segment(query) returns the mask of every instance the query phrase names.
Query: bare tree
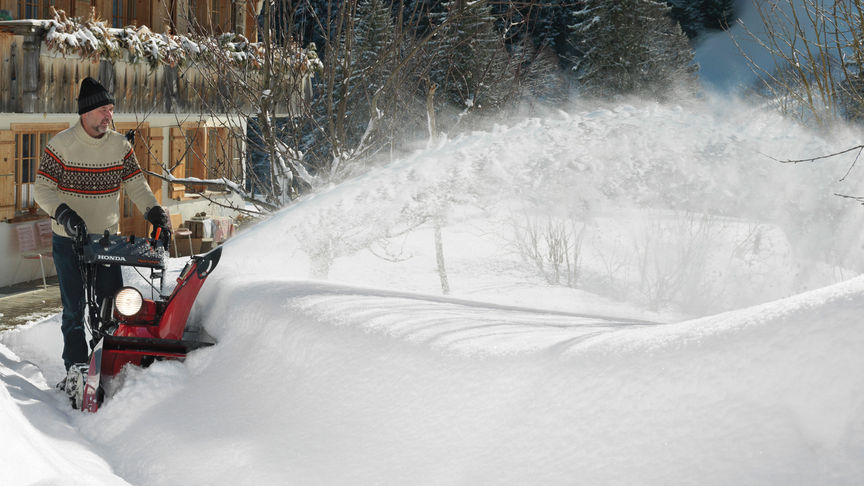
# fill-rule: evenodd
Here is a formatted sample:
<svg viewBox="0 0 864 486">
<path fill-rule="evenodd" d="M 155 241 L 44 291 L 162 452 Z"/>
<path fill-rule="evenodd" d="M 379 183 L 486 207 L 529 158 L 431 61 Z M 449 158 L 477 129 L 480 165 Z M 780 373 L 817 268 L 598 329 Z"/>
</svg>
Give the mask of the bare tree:
<svg viewBox="0 0 864 486">
<path fill-rule="evenodd" d="M 304 163 L 303 157 L 289 138 L 285 137 L 285 124 L 289 125 L 304 117 L 306 100 L 309 96 L 311 77 L 323 69 L 314 46 L 305 49 L 293 42 L 290 30 L 286 35 L 277 35 L 274 26 L 278 22 L 272 2 L 263 2 L 261 15 L 263 26 L 260 30 L 260 42 L 253 42 L 238 34 L 225 34 L 218 36 L 203 36 L 201 40 L 203 47 L 214 54 L 195 64 L 203 72 L 208 83 L 205 90 L 221 94 L 208 104 L 210 115 L 222 121 L 234 135 L 244 140 L 246 153 L 255 152 L 265 154 L 267 161 L 262 170 L 247 158 L 247 169 L 233 182 L 240 182 L 244 176 L 248 182 L 242 189 L 247 197 L 261 202 L 265 210 L 283 206 L 302 190 L 315 185 L 315 176 Z M 229 63 L 236 46 L 248 43 L 255 44 L 257 56 L 253 59 L 254 65 Z"/>
<path fill-rule="evenodd" d="M 547 217 L 544 225 L 537 217 L 526 215 L 520 220 L 513 220 L 516 247 L 523 259 L 534 265 L 539 274 L 543 276 L 549 284 L 562 285 L 575 288 L 579 283 L 581 275 L 580 259 L 582 255 L 582 244 L 589 226 L 588 221 L 581 221 L 578 217 L 560 218 Z"/>
<path fill-rule="evenodd" d="M 483 116 L 484 108 L 500 109 L 524 87 L 534 90 L 544 80 L 537 70 L 525 69 L 526 83 L 514 82 L 514 66 L 527 58 L 510 55 L 497 35 L 489 9 L 475 2 L 453 2 L 435 17 L 427 2 L 389 2 L 384 0 L 314 1 L 290 2 L 284 0 L 263 2 L 258 42 L 237 36 L 210 37 L 208 46 L 215 54 L 199 61 L 196 67 L 207 73 L 208 91 L 217 91 L 223 95 L 209 106 L 210 115 L 227 123 L 245 145 L 246 158 L 245 185 L 236 184 L 248 199 L 259 201 L 264 212 L 286 205 L 305 190 L 352 176 L 378 160 L 388 160 L 428 136 L 428 129 L 447 131 L 466 117 Z M 247 43 L 256 45 L 255 69 L 227 64 L 235 45 Z M 485 33 L 487 58 L 476 56 L 467 39 L 455 35 L 464 25 Z M 438 82 L 437 96 L 429 97 L 429 82 Z M 314 37 L 318 44 L 299 44 L 303 36 Z M 544 57 L 544 73 L 553 65 Z M 540 59 L 533 50 L 529 61 Z"/>
<path fill-rule="evenodd" d="M 771 54 L 771 64 L 758 64 L 742 50 L 760 77 L 765 90 L 782 110 L 821 125 L 839 117 L 861 119 L 864 114 L 864 73 L 862 69 L 864 63 L 864 2 L 857 0 L 838 2 L 828 2 L 821 0 L 769 0 L 752 2 L 760 15 L 763 33 L 744 25 L 751 40 Z"/>
</svg>

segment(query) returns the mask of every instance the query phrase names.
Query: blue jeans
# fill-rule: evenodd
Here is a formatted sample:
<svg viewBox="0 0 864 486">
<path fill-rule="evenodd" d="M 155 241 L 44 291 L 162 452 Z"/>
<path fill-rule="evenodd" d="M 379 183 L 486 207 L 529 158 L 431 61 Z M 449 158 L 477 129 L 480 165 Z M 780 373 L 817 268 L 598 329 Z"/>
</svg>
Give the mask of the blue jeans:
<svg viewBox="0 0 864 486">
<path fill-rule="evenodd" d="M 85 300 L 86 295 L 78 256 L 75 252 L 72 239 L 54 234 L 52 242 L 53 257 L 58 279 L 63 309 L 61 326 L 64 342 L 62 357 L 67 371 L 72 364 L 88 362 L 89 351 L 84 331 Z M 101 301 L 106 297 L 114 295 L 123 285 L 122 272 L 119 266 L 111 266 L 97 265 L 95 285 L 97 304 L 101 305 Z"/>
</svg>

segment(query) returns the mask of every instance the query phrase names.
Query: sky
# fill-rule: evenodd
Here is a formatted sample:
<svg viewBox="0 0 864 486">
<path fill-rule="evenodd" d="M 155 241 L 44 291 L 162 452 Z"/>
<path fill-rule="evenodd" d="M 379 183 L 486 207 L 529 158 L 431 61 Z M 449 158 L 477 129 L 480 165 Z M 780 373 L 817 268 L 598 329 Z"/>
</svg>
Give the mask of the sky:
<svg viewBox="0 0 864 486">
<path fill-rule="evenodd" d="M 743 88 L 753 88 L 758 79 L 752 65 L 740 52 L 744 51 L 751 60 L 766 68 L 773 65 L 769 53 L 763 48 L 759 47 L 747 30 L 759 36 L 764 35 L 764 29 L 758 11 L 754 6 L 752 0 L 737 0 L 735 4 L 736 14 L 735 22 L 730 22 L 729 30 L 702 34 L 695 47 L 695 60 L 700 66 L 699 75 L 704 87 L 726 93 L 734 92 Z M 781 0 L 776 4 L 783 5 L 787 1 Z"/>
<path fill-rule="evenodd" d="M 192 353 L 184 362 L 159 362 L 146 369 L 127 369 L 118 390 L 95 415 L 76 412 L 52 385 L 63 375 L 58 315 L 0 333 L 0 485 L 460 484 L 855 485 L 864 483 L 864 357 L 859 321 L 864 305 L 859 207 L 832 194 L 861 194 L 862 177 L 855 169 L 842 182 L 855 154 L 815 164 L 781 164 L 773 160 L 821 155 L 861 143 L 854 127 L 815 132 L 751 103 L 708 96 L 667 105 L 633 100 L 602 105 L 579 104 L 439 140 L 357 178 L 321 189 L 231 239 L 194 305 L 189 326 L 206 328 L 218 344 Z M 439 227 L 449 293 L 443 292 L 434 228 Z M 169 269 L 176 275 L 186 260 L 172 258 Z M 141 277 L 125 272 L 126 282 L 142 287 Z"/>
<path fill-rule="evenodd" d="M 730 23 L 729 30 L 704 33 L 694 41 L 694 61 L 699 64 L 699 77 L 705 89 L 727 94 L 750 90 L 761 90 L 763 73 L 775 71 L 776 65 L 771 53 L 762 44 L 768 35 L 759 11 L 755 6 L 758 0 L 735 0 L 736 17 Z M 765 13 L 780 12 L 776 17 L 784 20 L 777 21 L 775 26 L 778 49 L 788 50 L 788 34 L 784 33 L 793 31 L 789 22 L 797 16 L 791 15 L 793 4 L 803 33 L 809 38 L 814 38 L 814 31 L 810 17 L 814 13 L 805 8 L 806 4 L 816 5 L 825 11 L 831 12 L 834 1 L 806 2 L 795 0 L 764 0 L 760 2 Z M 821 43 L 831 50 L 835 42 L 832 32 L 820 34 L 827 39 Z M 800 56 L 803 60 L 805 50 L 799 39 L 795 44 Z M 844 16 L 839 14 L 841 22 Z"/>
</svg>

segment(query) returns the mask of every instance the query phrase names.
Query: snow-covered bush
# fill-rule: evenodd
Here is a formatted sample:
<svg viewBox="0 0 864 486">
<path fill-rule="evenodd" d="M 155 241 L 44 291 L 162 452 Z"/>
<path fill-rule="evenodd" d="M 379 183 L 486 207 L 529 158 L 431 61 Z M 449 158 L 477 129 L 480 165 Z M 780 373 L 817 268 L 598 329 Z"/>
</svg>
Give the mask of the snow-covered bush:
<svg viewBox="0 0 864 486">
<path fill-rule="evenodd" d="M 580 283 L 580 260 L 582 243 L 585 235 L 589 228 L 589 223 L 572 218 L 561 219 L 548 216 L 544 218 L 526 214 L 522 218 L 514 217 L 513 222 L 515 245 L 522 259 L 533 265 L 549 284 L 573 287 Z"/>
</svg>

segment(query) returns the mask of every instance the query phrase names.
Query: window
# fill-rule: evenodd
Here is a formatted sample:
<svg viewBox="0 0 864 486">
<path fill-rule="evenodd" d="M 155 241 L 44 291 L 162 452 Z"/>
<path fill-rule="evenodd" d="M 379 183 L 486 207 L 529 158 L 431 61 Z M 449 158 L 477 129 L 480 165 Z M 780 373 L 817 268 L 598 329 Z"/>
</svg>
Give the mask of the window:
<svg viewBox="0 0 864 486">
<path fill-rule="evenodd" d="M 129 25 L 137 24 L 137 21 L 135 7 L 135 0 L 112 0 L 112 13 L 111 17 L 112 21 L 112 27 L 117 28 L 122 28 Z"/>
<path fill-rule="evenodd" d="M 49 18 L 50 14 L 50 6 L 53 2 L 42 0 L 18 0 L 18 19 L 42 19 Z"/>
<path fill-rule="evenodd" d="M 73 3 L 71 0 L 20 0 L 17 2 L 18 8 L 18 19 L 44 19 L 53 18 L 51 10 L 52 6 L 59 10 L 63 10 L 72 17 Z"/>
<path fill-rule="evenodd" d="M 33 188 L 40 158 L 48 141 L 55 134 L 61 130 L 50 129 L 22 132 L 17 133 L 15 139 L 15 152 L 16 156 L 15 169 L 15 179 L 16 183 L 15 204 L 16 212 L 25 212 L 35 209 L 36 205 L 33 194 Z"/>
<path fill-rule="evenodd" d="M 36 211 L 33 191 L 39 164 L 45 146 L 53 135 L 68 127 L 68 123 L 38 124 L 12 123 L 9 130 L 0 130 L 0 220 L 13 220 L 18 217 L 25 216 Z"/>
</svg>

